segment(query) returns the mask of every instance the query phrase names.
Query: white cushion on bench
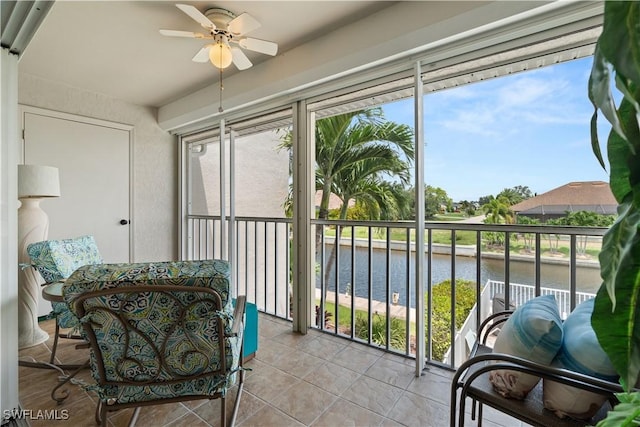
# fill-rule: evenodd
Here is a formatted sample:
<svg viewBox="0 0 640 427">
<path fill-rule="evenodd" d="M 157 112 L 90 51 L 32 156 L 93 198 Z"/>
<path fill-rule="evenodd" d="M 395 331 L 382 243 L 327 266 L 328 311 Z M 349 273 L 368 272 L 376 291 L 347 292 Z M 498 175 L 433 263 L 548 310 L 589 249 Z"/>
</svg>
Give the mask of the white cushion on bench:
<svg viewBox="0 0 640 427">
<path fill-rule="evenodd" d="M 517 308 L 504 325 L 495 342 L 493 352 L 513 355 L 546 365 L 550 364 L 561 346 L 563 333 L 562 322 L 554 295 L 547 295 L 534 298 Z M 498 370 L 490 372 L 490 380 L 495 390 L 503 396 L 519 399 L 523 399 L 527 394 L 539 381 L 539 377 L 511 370 Z"/>
<path fill-rule="evenodd" d="M 558 354 L 551 364 L 555 367 L 567 369 L 612 382 L 617 382 L 618 376 L 608 357 L 599 344 L 591 323 L 591 315 L 593 311 L 595 299 L 591 299 L 578 305 L 565 321 L 563 327 L 564 336 L 562 345 Z M 589 419 L 596 413 L 606 400 L 605 396 L 545 379 L 543 383 L 544 406 L 560 417 L 570 416 L 581 419 Z"/>
</svg>

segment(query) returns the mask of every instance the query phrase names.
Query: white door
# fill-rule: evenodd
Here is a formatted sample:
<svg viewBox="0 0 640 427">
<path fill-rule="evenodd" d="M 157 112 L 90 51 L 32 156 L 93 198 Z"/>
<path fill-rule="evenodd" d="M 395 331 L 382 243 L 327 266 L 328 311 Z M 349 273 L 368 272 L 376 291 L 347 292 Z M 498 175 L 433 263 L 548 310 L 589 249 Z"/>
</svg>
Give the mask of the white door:
<svg viewBox="0 0 640 427">
<path fill-rule="evenodd" d="M 23 107 L 24 149 L 24 163 L 53 166 L 59 169 L 61 197 L 42 200 L 41 206 L 50 218 L 49 239 L 60 239 L 76 237 L 83 235 L 93 235 L 102 256 L 106 262 L 130 262 L 131 211 L 130 206 L 130 146 L 132 127 L 37 109 Z M 46 314 L 50 307 L 41 300 L 39 313 Z"/>
</svg>

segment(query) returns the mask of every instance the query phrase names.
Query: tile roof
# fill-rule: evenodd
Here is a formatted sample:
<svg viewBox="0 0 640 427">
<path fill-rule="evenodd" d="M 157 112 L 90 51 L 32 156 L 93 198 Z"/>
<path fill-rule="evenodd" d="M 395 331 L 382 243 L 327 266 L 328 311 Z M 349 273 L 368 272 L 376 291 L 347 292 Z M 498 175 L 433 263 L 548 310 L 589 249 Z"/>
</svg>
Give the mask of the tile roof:
<svg viewBox="0 0 640 427">
<path fill-rule="evenodd" d="M 610 189 L 608 183 L 601 181 L 586 181 L 584 182 L 571 182 L 562 186 L 523 201 L 511 207 L 514 212 L 522 214 L 538 214 L 563 213 L 566 211 L 576 211 L 583 210 L 594 211 L 599 213 L 614 214 L 618 204 Z"/>
</svg>

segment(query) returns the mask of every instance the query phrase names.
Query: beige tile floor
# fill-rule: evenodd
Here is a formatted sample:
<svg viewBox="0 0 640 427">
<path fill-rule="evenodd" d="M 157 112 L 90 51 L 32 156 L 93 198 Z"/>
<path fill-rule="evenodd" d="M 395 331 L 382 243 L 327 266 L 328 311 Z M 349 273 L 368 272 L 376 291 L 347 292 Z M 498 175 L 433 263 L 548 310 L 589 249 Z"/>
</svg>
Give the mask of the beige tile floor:
<svg viewBox="0 0 640 427">
<path fill-rule="evenodd" d="M 248 372 L 236 425 L 240 427 L 259 426 L 448 426 L 451 372 L 432 367 L 420 377 L 415 377 L 413 361 L 337 337 L 330 336 L 314 330 L 305 335 L 292 333 L 290 323 L 267 315 L 259 315 L 259 347 L 256 357 L 245 365 L 253 370 Z M 23 367 L 19 367 L 19 394 L 22 408 L 33 411 L 58 409 L 60 417 L 69 415 L 67 420 L 39 420 L 32 416 L 30 422 L 31 426 L 94 426 L 95 396 L 76 385 L 68 385 L 69 397 L 59 406 L 49 395 L 59 379 L 56 371 Z M 214 426 L 219 424 L 219 401 L 197 401 L 150 406 L 142 409 L 136 426 Z M 46 343 L 20 351 L 20 357 L 26 359 L 48 360 L 53 339 L 54 321 L 48 320 L 40 324 L 52 336 Z M 88 350 L 75 350 L 76 340 L 62 340 L 58 358 L 68 364 L 86 360 Z M 520 422 L 485 407 L 484 426 L 521 426 Z M 132 410 L 124 410 L 109 415 L 109 426 L 126 426 Z M 90 382 L 90 374 L 85 369 L 78 378 Z M 228 406 L 236 393 L 232 393 Z"/>
</svg>

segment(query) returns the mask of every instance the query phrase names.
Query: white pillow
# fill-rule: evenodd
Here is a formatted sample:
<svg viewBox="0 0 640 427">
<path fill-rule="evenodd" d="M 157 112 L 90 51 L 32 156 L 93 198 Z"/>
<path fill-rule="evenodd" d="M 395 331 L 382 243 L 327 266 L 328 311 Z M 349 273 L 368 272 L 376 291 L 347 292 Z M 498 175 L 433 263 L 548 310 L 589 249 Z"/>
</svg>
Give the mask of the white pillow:
<svg viewBox="0 0 640 427">
<path fill-rule="evenodd" d="M 513 355 L 546 365 L 550 363 L 556 355 L 561 345 L 563 332 L 561 319 L 554 295 L 547 295 L 534 298 L 517 308 L 504 325 L 494 344 L 493 352 Z M 511 370 L 497 370 L 490 372 L 490 380 L 495 390 L 504 397 L 523 399 L 538 382 L 540 377 Z"/>
<path fill-rule="evenodd" d="M 617 382 L 618 376 L 608 357 L 599 344 L 591 325 L 591 318 L 595 300 L 591 299 L 578 305 L 563 324 L 564 338 L 560 351 L 553 361 L 552 366 L 570 370 L 594 377 L 613 382 Z M 606 400 L 605 396 L 552 381 L 543 379 L 543 392 L 544 406 L 561 418 L 568 416 L 581 419 L 589 419 L 596 413 Z"/>
</svg>

